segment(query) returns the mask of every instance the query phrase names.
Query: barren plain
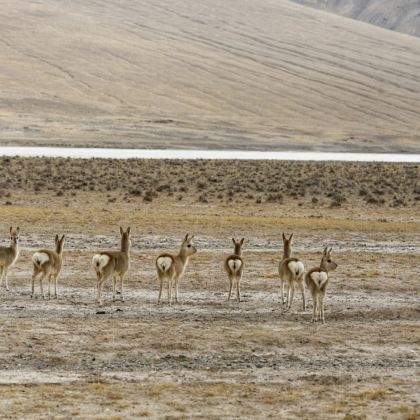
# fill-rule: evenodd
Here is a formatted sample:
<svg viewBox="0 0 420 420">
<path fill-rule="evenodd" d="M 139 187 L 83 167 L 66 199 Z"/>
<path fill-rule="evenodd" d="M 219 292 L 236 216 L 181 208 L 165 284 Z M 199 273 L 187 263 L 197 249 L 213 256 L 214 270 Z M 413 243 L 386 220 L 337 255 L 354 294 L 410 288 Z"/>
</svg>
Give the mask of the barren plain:
<svg viewBox="0 0 420 420">
<path fill-rule="evenodd" d="M 2 418 L 120 418 L 135 417 L 170 418 L 278 418 L 415 419 L 419 414 L 419 321 L 420 229 L 418 164 L 375 164 L 272 162 L 134 161 L 1 158 L 2 181 L 1 186 L 1 243 L 7 243 L 8 226 L 21 226 L 21 256 L 9 275 L 10 290 L 0 289 L 0 410 Z M 286 311 L 280 303 L 277 268 L 281 253 L 281 232 L 295 232 L 295 252 L 309 268 L 317 264 L 324 246 L 333 246 L 338 269 L 332 275 L 326 300 L 326 325 L 310 323 L 311 299 L 305 312 L 298 292 L 292 310 Z M 118 247 L 118 226 L 131 226 L 133 233 L 132 265 L 126 283 L 125 302 L 112 302 L 108 283 L 102 308 L 94 304 L 95 276 L 90 263 L 94 251 Z M 180 304 L 158 306 L 154 259 L 160 251 L 175 251 L 186 232 L 195 233 L 198 252 L 193 258 L 180 285 Z M 51 247 L 55 233 L 65 233 L 68 237 L 58 300 L 44 301 L 40 299 L 30 300 L 31 254 L 37 247 Z M 227 302 L 227 281 L 221 262 L 230 253 L 232 236 L 246 237 L 242 303 Z"/>
</svg>

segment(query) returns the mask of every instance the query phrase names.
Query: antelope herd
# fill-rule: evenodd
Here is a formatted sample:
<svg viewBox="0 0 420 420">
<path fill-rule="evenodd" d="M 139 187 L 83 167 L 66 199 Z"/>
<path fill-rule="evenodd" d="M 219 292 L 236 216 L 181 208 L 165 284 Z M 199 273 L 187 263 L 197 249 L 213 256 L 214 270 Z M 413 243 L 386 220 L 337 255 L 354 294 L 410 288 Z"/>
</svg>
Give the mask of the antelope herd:
<svg viewBox="0 0 420 420">
<path fill-rule="evenodd" d="M 329 273 L 337 268 L 337 264 L 331 259 L 332 248 L 325 248 L 323 252 L 320 265 L 306 272 L 302 261 L 292 256 L 292 245 L 293 233 L 288 238 L 283 232 L 283 256 L 279 264 L 279 274 L 282 304 L 290 309 L 293 303 L 295 287 L 299 286 L 301 292 L 303 304 L 303 310 L 306 310 L 305 289 L 305 283 L 311 294 L 313 303 L 312 322 L 320 321 L 325 324 L 324 309 L 324 300 L 329 279 Z M 123 292 L 124 278 L 130 267 L 130 256 L 131 240 L 130 227 L 125 230 L 120 226 L 121 246 L 120 251 L 104 251 L 96 253 L 92 259 L 92 264 L 96 274 L 96 302 L 102 305 L 102 286 L 108 278 L 113 277 L 113 301 L 117 300 L 116 294 L 120 295 L 119 299 L 124 301 Z M 178 254 L 161 253 L 156 259 L 155 263 L 159 285 L 158 305 L 161 303 L 162 292 L 165 282 L 167 287 L 168 303 L 172 304 L 173 290 L 175 295 L 175 302 L 178 302 L 178 290 L 179 282 L 185 271 L 190 257 L 198 251 L 192 244 L 193 236 L 187 234 L 182 241 Z M 40 249 L 33 254 L 32 258 L 33 268 L 31 298 L 34 298 L 35 280 L 39 278 L 42 299 L 45 299 L 43 284 L 44 279 L 48 276 L 48 298 L 51 299 L 51 282 L 54 281 L 54 298 L 57 298 L 57 283 L 62 267 L 65 235 L 61 237 L 55 235 L 55 250 Z M 224 265 L 229 281 L 228 301 L 230 301 L 233 287 L 236 287 L 237 302 L 241 301 L 240 283 L 245 265 L 242 255 L 242 249 L 245 239 L 237 240 L 233 238 L 234 253 L 225 258 Z M 10 231 L 10 247 L 0 246 L 0 287 L 5 277 L 6 290 L 9 290 L 8 281 L 8 271 L 16 262 L 19 256 L 19 226 L 14 230 L 11 226 Z M 117 278 L 119 278 L 119 290 L 117 293 Z M 287 287 L 286 296 L 284 292 L 285 282 Z"/>
</svg>

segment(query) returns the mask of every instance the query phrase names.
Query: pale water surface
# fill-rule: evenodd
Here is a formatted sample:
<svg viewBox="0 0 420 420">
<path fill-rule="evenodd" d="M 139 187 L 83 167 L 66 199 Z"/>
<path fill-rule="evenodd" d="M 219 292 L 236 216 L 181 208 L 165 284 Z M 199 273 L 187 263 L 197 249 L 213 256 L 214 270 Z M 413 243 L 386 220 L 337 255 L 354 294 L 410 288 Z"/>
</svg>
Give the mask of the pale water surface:
<svg viewBox="0 0 420 420">
<path fill-rule="evenodd" d="M 146 149 L 92 148 L 56 147 L 11 147 L 0 147 L 0 156 L 9 156 L 32 157 L 42 156 L 49 157 L 80 158 L 103 158 L 126 159 L 132 158 L 143 159 L 213 159 L 236 160 L 284 160 L 307 161 L 344 161 L 367 162 L 413 162 L 420 163 L 420 154 L 397 154 L 363 153 L 340 153 L 318 152 L 286 151 L 282 152 L 274 151 L 245 151 L 223 150 L 176 150 L 166 149 L 160 150 Z"/>
</svg>

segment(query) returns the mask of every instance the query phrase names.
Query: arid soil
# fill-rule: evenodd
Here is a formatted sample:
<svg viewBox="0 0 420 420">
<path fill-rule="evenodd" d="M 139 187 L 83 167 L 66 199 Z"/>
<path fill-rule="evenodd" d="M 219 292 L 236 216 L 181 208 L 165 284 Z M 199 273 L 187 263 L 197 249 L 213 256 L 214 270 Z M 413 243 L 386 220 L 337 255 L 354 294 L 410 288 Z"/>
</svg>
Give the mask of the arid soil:
<svg viewBox="0 0 420 420">
<path fill-rule="evenodd" d="M 132 0 L 36 0 L 3 0 L 0 12 L 0 82 L 2 89 L 0 100 L 0 145 L 29 145 L 149 148 L 184 148 L 270 150 L 303 150 L 420 153 L 420 39 L 300 5 L 287 0 L 180 0 L 174 3 L 163 0 L 136 1 Z M 412 1 L 414 13 L 418 10 L 418 1 Z"/>
<path fill-rule="evenodd" d="M 270 193 L 267 188 L 286 184 L 268 176 L 282 170 L 275 162 L 252 163 L 261 173 L 261 202 L 245 197 L 256 192 L 253 183 L 231 197 L 224 192 L 252 173 L 253 166 L 220 166 L 218 185 L 224 191 L 222 199 L 213 194 L 210 180 L 198 189 L 190 178 L 202 173 L 206 178 L 217 171 L 210 162 L 148 162 L 84 161 L 84 165 L 68 160 L 10 159 L 9 177 L 17 184 L 12 188 L 2 185 L 0 233 L 2 245 L 8 243 L 8 226 L 21 226 L 21 256 L 9 275 L 10 291 L 0 288 L 0 410 L 2 418 L 117 418 L 138 417 L 163 418 L 277 418 L 415 419 L 420 414 L 419 377 L 420 370 L 419 341 L 420 216 L 417 185 L 419 165 L 382 164 L 358 167 L 364 179 L 352 177 L 354 164 L 328 164 L 323 168 L 311 163 L 301 164 L 293 180 L 297 192 L 306 179 L 302 174 L 319 173 L 305 195 L 294 197 L 288 189 Z M 299 291 L 291 311 L 281 306 L 277 274 L 282 232 L 295 232 L 295 253 L 309 268 L 318 264 L 323 246 L 333 246 L 338 269 L 332 273 L 326 300 L 326 325 L 310 323 L 312 303 L 308 292 L 308 308 L 304 312 Z M 90 261 L 95 250 L 118 248 L 118 226 L 131 226 L 133 238 L 132 263 L 126 282 L 125 301 L 112 302 L 111 285 L 107 284 L 102 308 L 95 303 L 95 277 Z M 175 251 L 186 232 L 195 233 L 198 252 L 191 260 L 180 288 L 181 303 L 157 305 L 157 283 L 153 260 L 162 251 Z M 35 249 L 52 245 L 55 233 L 65 233 L 68 237 L 58 300 L 41 301 L 36 284 L 37 299 L 30 300 L 31 256 Z M 242 284 L 243 302 L 227 301 L 227 282 L 222 259 L 232 251 L 231 237 L 246 237 L 244 253 L 245 269 Z M 145 192 L 154 185 L 148 176 L 171 186 L 145 200 Z M 344 196 L 336 205 L 324 189 L 336 182 L 348 186 L 330 192 Z M 385 197 L 383 202 L 370 202 L 359 192 L 362 187 L 375 197 Z M 78 188 L 72 179 L 84 175 L 88 185 Z M 268 194 L 282 194 L 282 200 L 268 200 Z M 136 188 L 135 178 L 141 193 L 130 193 L 127 187 Z M 373 194 L 374 187 L 385 189 L 385 194 Z M 40 179 L 47 167 L 51 170 L 50 177 Z M 405 202 L 394 202 L 402 190 Z M 331 173 L 329 185 L 320 174 Z M 312 201 L 318 185 L 319 201 Z M 198 197 L 206 192 L 207 202 Z M 179 185 L 189 187 L 179 192 Z M 148 183 L 144 191 L 141 181 Z"/>
</svg>

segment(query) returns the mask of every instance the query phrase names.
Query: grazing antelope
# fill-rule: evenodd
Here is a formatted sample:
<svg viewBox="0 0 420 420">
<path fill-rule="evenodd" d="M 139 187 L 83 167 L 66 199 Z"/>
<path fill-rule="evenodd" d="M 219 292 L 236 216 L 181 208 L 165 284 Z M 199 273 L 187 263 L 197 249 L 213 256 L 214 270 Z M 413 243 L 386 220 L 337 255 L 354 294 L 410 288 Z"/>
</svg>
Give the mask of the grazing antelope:
<svg viewBox="0 0 420 420">
<path fill-rule="evenodd" d="M 286 303 L 288 308 L 291 308 L 294 299 L 295 285 L 299 285 L 301 291 L 303 303 L 303 310 L 306 310 L 305 286 L 303 281 L 304 265 L 299 259 L 291 257 L 292 251 L 292 246 L 293 232 L 288 239 L 283 232 L 282 234 L 284 251 L 283 252 L 283 257 L 279 264 L 279 272 L 282 300 L 282 304 L 285 305 L 284 296 L 284 284 L 287 280 L 287 290 Z"/>
<path fill-rule="evenodd" d="M 102 301 L 101 297 L 103 284 L 109 277 L 113 276 L 113 301 L 116 301 L 116 289 L 117 277 L 120 277 L 120 300 L 124 301 L 123 292 L 123 287 L 124 277 L 130 267 L 130 255 L 131 241 L 130 228 L 129 226 L 125 232 L 121 226 L 120 228 L 121 240 L 121 251 L 105 251 L 94 255 L 92 261 L 95 270 L 97 275 L 97 302 L 102 306 Z"/>
<path fill-rule="evenodd" d="M 240 283 L 244 266 L 243 261 L 241 257 L 242 253 L 242 247 L 244 242 L 244 238 L 237 241 L 233 238 L 232 239 L 234 246 L 234 253 L 226 258 L 224 266 L 229 278 L 230 286 L 228 296 L 228 301 L 230 301 L 232 289 L 234 284 L 236 284 L 237 296 L 237 301 L 240 302 L 241 301 L 240 288 Z"/>
<path fill-rule="evenodd" d="M 167 280 L 168 284 L 168 300 L 169 304 L 172 304 L 172 287 L 175 287 L 175 301 L 178 302 L 178 284 L 184 273 L 190 256 L 196 253 L 197 249 L 193 246 L 191 242 L 194 237 L 187 234 L 181 243 L 180 252 L 176 255 L 165 253 L 158 256 L 155 263 L 160 284 L 160 287 L 158 301 L 160 304 L 164 280 Z"/>
<path fill-rule="evenodd" d="M 43 281 L 46 276 L 48 276 L 48 299 L 52 298 L 50 289 L 52 276 L 54 279 L 54 298 L 57 298 L 57 281 L 61 271 L 63 259 L 63 251 L 65 239 L 65 235 L 62 236 L 60 240 L 57 234 L 55 237 L 55 251 L 43 249 L 39 250 L 33 254 L 32 258 L 33 264 L 32 287 L 31 298 L 34 297 L 35 280 L 38 275 L 42 274 L 40 278 L 40 287 L 42 299 L 45 299 L 43 287 Z"/>
<path fill-rule="evenodd" d="M 14 230 L 10 226 L 10 236 L 11 242 L 10 247 L 0 246 L 0 286 L 2 285 L 3 277 L 4 275 L 5 279 L 6 290 L 9 290 L 8 281 L 8 271 L 10 267 L 14 265 L 18 258 L 19 254 L 19 244 L 18 246 L 20 228 L 18 227 Z"/>
<path fill-rule="evenodd" d="M 305 277 L 305 281 L 307 286 L 311 292 L 313 303 L 313 309 L 312 322 L 318 321 L 318 319 L 325 323 L 324 310 L 324 300 L 329 278 L 329 272 L 334 270 L 337 268 L 337 264 L 331 259 L 332 248 L 324 248 L 320 266 L 312 269 L 308 271 Z"/>
</svg>

